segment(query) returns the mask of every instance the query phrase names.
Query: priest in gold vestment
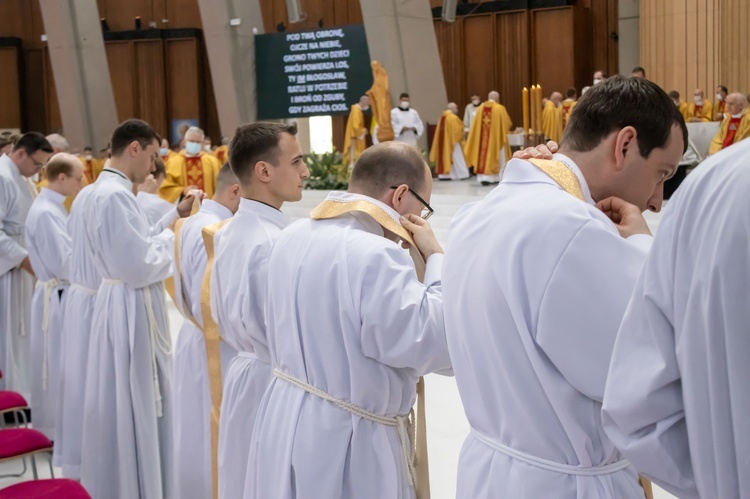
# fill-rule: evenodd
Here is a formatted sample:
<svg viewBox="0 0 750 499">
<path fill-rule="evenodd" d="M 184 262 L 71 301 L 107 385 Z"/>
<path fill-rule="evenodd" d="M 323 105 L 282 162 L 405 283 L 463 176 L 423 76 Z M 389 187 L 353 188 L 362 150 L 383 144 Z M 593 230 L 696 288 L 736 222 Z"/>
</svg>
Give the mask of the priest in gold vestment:
<svg viewBox="0 0 750 499">
<path fill-rule="evenodd" d="M 467 163 L 474 167 L 477 179 L 483 185 L 488 185 L 500 182 L 500 169 L 511 157 L 510 145 L 507 139 L 507 133 L 512 128 L 512 123 L 505 107 L 499 103 L 499 92 L 493 91 L 488 95 L 488 100 L 478 109 L 471 128 L 464 151 Z"/>
<path fill-rule="evenodd" d="M 463 151 L 464 123 L 458 115 L 458 107 L 456 103 L 451 102 L 443 113 L 437 125 L 430 153 L 430 161 L 434 163 L 436 172 L 441 180 L 460 180 L 470 177 Z"/>
<path fill-rule="evenodd" d="M 577 91 L 573 86 L 567 90 L 566 95 L 566 99 L 562 101 L 562 107 L 563 129 L 565 128 L 569 120 L 570 115 L 577 102 Z"/>
<path fill-rule="evenodd" d="M 159 193 L 161 197 L 171 203 L 175 202 L 184 194 L 193 189 L 199 189 L 205 192 L 207 197 L 211 198 L 215 192 L 216 181 L 221 165 L 216 157 L 203 151 L 204 132 L 199 127 L 190 127 L 185 134 L 185 149 L 168 160 L 166 164 L 167 178 L 161 186 Z"/>
<path fill-rule="evenodd" d="M 563 109 L 561 104 L 562 98 L 562 94 L 558 92 L 553 92 L 550 97 L 546 102 L 542 114 L 542 127 L 544 134 L 548 140 L 552 140 L 559 143 L 561 141 L 563 132 Z"/>
<path fill-rule="evenodd" d="M 369 110 L 370 103 L 368 96 L 363 95 L 357 103 L 351 106 L 351 110 L 347 121 L 343 154 L 343 161 L 345 165 L 353 166 L 359 156 L 366 149 L 366 136 L 368 132 L 365 126 L 364 111 Z"/>
<path fill-rule="evenodd" d="M 747 108 L 748 102 L 744 94 L 738 93 L 733 93 L 726 97 L 726 117 L 723 121 L 709 148 L 709 154 L 712 155 L 738 142 L 750 137 L 750 113 Z"/>
</svg>

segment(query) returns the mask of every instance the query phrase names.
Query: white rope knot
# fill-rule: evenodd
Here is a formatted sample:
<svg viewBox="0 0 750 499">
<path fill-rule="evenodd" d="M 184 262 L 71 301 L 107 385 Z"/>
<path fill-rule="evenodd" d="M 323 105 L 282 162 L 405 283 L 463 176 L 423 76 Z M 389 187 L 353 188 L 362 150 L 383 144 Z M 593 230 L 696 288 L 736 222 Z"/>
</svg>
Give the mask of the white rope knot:
<svg viewBox="0 0 750 499">
<path fill-rule="evenodd" d="M 396 428 L 398 433 L 402 455 L 406 468 L 409 484 L 414 487 L 416 483 L 416 473 L 414 459 L 416 450 L 414 446 L 415 439 L 413 434 L 416 427 L 411 423 L 413 418 L 413 410 L 408 415 L 392 417 L 379 415 L 350 402 L 339 399 L 316 387 L 304 381 L 278 369 L 273 369 L 274 376 L 324 400 L 328 401 L 354 415 L 372 422 Z"/>
</svg>

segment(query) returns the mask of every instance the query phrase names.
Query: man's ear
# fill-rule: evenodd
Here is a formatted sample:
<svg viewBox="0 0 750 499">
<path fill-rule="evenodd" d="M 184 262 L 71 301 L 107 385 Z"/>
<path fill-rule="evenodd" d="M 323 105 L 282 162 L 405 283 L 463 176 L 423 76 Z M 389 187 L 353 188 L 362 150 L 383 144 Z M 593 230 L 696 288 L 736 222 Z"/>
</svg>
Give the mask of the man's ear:
<svg viewBox="0 0 750 499">
<path fill-rule="evenodd" d="M 618 132 L 615 145 L 615 158 L 616 170 L 621 171 L 625 166 L 625 162 L 628 155 L 634 154 L 638 147 L 637 138 L 637 132 L 635 128 L 631 126 L 626 126 Z"/>
</svg>

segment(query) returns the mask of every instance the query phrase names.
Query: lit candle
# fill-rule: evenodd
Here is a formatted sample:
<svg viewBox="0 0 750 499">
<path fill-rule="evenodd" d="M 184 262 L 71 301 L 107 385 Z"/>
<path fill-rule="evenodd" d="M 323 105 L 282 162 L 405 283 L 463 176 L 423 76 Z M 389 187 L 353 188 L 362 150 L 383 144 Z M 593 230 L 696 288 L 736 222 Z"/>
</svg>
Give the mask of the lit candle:
<svg viewBox="0 0 750 499">
<path fill-rule="evenodd" d="M 536 86 L 532 84 L 530 95 L 530 130 L 532 134 L 536 128 L 536 114 L 534 110 L 534 103 L 536 99 Z"/>
<path fill-rule="evenodd" d="M 542 88 L 540 84 L 537 84 L 537 99 L 536 108 L 538 113 L 537 126 L 537 133 L 543 133 L 542 128 L 542 98 L 543 100 Z"/>
<path fill-rule="evenodd" d="M 528 89 L 524 86 L 522 93 L 523 118 L 523 125 L 524 133 L 528 133 L 530 124 L 529 119 L 529 93 Z"/>
</svg>

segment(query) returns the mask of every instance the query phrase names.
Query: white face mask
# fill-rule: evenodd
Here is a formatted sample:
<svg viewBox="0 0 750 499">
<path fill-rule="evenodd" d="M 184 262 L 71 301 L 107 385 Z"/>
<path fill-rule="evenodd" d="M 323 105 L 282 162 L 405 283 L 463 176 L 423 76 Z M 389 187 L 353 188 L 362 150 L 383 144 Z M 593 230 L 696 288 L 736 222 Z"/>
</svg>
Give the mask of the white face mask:
<svg viewBox="0 0 750 499">
<path fill-rule="evenodd" d="M 211 146 L 209 145 L 204 145 L 204 150 L 208 152 L 212 151 L 211 150 Z"/>
<path fill-rule="evenodd" d="M 367 111 L 371 108 L 370 107 L 369 105 L 360 105 L 362 111 Z"/>
<path fill-rule="evenodd" d="M 167 156 L 169 152 L 169 149 L 167 148 L 160 148 L 160 155 L 163 156 Z"/>
<path fill-rule="evenodd" d="M 723 101 L 723 99 L 722 95 L 717 93 L 716 96 L 717 101 Z"/>
<path fill-rule="evenodd" d="M 696 105 L 702 105 L 703 101 L 702 97 L 698 96 L 694 96 L 694 101 Z"/>
<path fill-rule="evenodd" d="M 91 154 L 87 154 L 85 157 L 86 161 L 91 161 L 93 158 Z"/>
<path fill-rule="evenodd" d="M 410 106 L 410 105 L 409 101 L 401 101 L 399 107 L 404 110 L 408 110 Z"/>
<path fill-rule="evenodd" d="M 595 79 L 597 78 L 593 79 L 593 85 L 596 85 L 602 82 L 602 80 L 600 79 Z"/>
<path fill-rule="evenodd" d="M 476 99 L 472 101 L 472 104 L 475 106 L 479 106 L 481 103 L 481 101 L 477 99 Z"/>
<path fill-rule="evenodd" d="M 188 141 L 186 144 L 185 149 L 188 154 L 192 155 L 196 155 L 200 153 L 201 149 L 201 143 L 197 142 Z"/>
</svg>

